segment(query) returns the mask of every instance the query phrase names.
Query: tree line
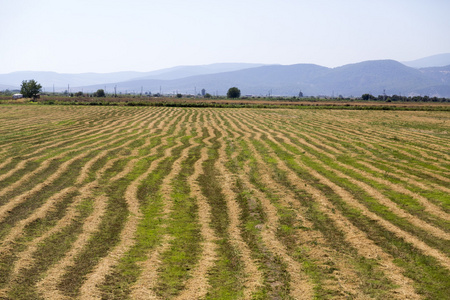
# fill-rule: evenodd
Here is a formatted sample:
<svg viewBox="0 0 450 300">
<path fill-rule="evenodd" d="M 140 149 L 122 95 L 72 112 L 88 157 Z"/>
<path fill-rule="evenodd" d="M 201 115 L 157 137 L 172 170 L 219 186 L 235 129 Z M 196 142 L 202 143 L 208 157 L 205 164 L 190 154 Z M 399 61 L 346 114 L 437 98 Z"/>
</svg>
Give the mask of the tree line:
<svg viewBox="0 0 450 300">
<path fill-rule="evenodd" d="M 380 95 L 376 97 L 370 94 L 363 94 L 361 97 L 362 100 L 373 101 L 397 102 L 450 102 L 450 98 L 439 97 L 419 96 L 410 96 L 390 95 L 392 96 L 384 95 Z"/>
</svg>

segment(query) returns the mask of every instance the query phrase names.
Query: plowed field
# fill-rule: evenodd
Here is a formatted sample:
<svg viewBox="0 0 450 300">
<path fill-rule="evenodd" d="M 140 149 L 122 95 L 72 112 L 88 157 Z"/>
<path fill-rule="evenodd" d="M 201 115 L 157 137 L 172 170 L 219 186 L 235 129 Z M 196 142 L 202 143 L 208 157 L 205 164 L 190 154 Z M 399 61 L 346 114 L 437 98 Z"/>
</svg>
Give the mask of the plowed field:
<svg viewBox="0 0 450 300">
<path fill-rule="evenodd" d="M 197 108 L 0 105 L 0 299 L 332 299 L 448 299 L 450 292 L 450 116 L 449 112 L 262 109 L 237 109 Z"/>
</svg>

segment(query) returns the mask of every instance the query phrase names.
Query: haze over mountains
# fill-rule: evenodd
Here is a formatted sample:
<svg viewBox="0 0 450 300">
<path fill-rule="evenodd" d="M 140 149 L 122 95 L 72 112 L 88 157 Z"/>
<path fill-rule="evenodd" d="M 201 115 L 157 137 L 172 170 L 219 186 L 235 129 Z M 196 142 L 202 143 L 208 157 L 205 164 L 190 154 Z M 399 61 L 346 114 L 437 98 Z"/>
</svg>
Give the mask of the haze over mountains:
<svg viewBox="0 0 450 300">
<path fill-rule="evenodd" d="M 71 92 L 92 92 L 98 89 L 106 89 L 106 93 L 113 93 L 115 88 L 118 93 L 136 93 L 145 92 L 169 94 L 177 93 L 188 94 L 200 93 L 203 88 L 210 94 L 224 95 L 229 87 L 236 86 L 241 90 L 243 95 L 265 96 L 269 94 L 284 96 L 297 96 L 300 91 L 306 96 L 360 96 L 365 93 L 380 95 L 385 91 L 387 95 L 424 95 L 442 97 L 450 97 L 450 54 L 442 54 L 408 62 L 401 63 L 393 60 L 384 60 L 368 61 L 331 68 L 310 64 L 280 65 L 270 65 L 237 63 L 233 64 L 229 63 L 195 66 L 182 66 L 149 72 L 121 72 L 102 74 L 95 73 L 73 74 L 60 74 L 53 72 L 16 72 L 8 74 L 0 74 L 0 90 L 18 88 L 23 80 L 34 79 L 41 83 L 46 92 L 51 92 L 54 86 L 56 91 L 61 92 L 69 88 Z"/>
</svg>

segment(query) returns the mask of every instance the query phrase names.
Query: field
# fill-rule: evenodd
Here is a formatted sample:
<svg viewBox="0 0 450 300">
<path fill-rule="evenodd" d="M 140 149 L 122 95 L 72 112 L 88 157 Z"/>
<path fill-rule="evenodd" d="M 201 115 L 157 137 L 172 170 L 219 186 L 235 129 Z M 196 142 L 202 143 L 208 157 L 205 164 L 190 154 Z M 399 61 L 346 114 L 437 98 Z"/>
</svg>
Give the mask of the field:
<svg viewBox="0 0 450 300">
<path fill-rule="evenodd" d="M 383 111 L 210 108 L 2 105 L 0 111 L 0 299 L 297 299 L 448 299 L 450 292 L 450 116 L 449 111 Z"/>
</svg>

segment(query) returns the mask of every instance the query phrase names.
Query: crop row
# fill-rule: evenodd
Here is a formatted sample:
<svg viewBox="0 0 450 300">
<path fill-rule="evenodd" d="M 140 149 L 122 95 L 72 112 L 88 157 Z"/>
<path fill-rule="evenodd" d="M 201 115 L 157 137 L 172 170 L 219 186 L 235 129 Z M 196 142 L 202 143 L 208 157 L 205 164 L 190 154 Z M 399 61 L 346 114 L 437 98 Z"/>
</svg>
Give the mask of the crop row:
<svg viewBox="0 0 450 300">
<path fill-rule="evenodd" d="M 446 112 L 409 112 L 269 109 L 237 109 L 145 107 L 1 106 L 0 112 L 0 297 L 18 299 L 104 298 L 109 299 L 226 299 L 384 298 L 444 299 L 450 291 L 450 209 L 449 118 Z"/>
</svg>

